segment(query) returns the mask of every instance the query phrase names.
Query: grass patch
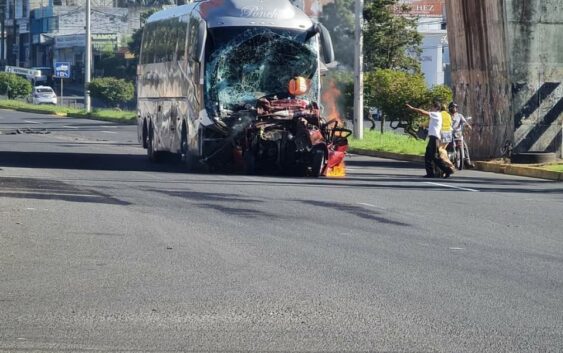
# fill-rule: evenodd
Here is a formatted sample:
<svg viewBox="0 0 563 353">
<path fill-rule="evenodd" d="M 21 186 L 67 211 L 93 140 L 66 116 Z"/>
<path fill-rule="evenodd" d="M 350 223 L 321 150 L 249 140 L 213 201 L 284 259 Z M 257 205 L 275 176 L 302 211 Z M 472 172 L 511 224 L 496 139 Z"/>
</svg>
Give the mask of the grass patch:
<svg viewBox="0 0 563 353">
<path fill-rule="evenodd" d="M 392 132 L 385 132 L 382 134 L 377 131 L 364 130 L 364 139 L 362 140 L 355 139 L 351 137 L 349 139 L 349 144 L 351 148 L 366 149 L 366 150 L 390 152 L 395 153 L 415 155 L 424 155 L 426 147 L 426 141 L 417 139 L 409 135 Z"/>
<path fill-rule="evenodd" d="M 78 109 L 68 107 L 51 105 L 36 105 L 28 103 L 23 101 L 15 100 L 2 99 L 0 102 L 0 108 L 7 109 L 11 109 L 21 111 L 30 112 L 34 112 L 48 114 L 66 114 L 71 111 L 78 111 Z"/>
<path fill-rule="evenodd" d="M 70 107 L 49 105 L 38 105 L 30 104 L 24 101 L 14 100 L 0 99 L 0 108 L 27 112 L 59 115 L 80 118 L 85 118 L 99 120 L 118 122 L 133 122 L 136 117 L 135 113 L 136 112 L 112 109 L 95 109 L 89 113 L 84 110 Z"/>
<path fill-rule="evenodd" d="M 541 166 L 542 169 L 546 169 L 551 171 L 562 172 L 563 172 L 563 163 L 556 163 L 558 164 L 553 164 Z"/>
<path fill-rule="evenodd" d="M 108 121 L 121 122 L 130 122 L 135 121 L 136 116 L 135 112 L 129 111 L 109 109 L 95 109 L 89 113 L 84 110 L 77 110 L 79 111 L 69 113 L 68 116 L 80 118 L 87 118 L 91 119 Z"/>
</svg>

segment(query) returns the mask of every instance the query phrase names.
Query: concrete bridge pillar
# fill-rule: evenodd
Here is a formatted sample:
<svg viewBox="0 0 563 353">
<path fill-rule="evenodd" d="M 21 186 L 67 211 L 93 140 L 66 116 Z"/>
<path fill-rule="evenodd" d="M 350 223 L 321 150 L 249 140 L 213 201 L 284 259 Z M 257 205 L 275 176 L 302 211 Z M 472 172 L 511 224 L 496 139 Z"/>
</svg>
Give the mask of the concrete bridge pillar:
<svg viewBox="0 0 563 353">
<path fill-rule="evenodd" d="M 469 139 L 474 157 L 480 158 L 491 158 L 500 156 L 500 149 L 508 139 L 512 144 L 515 152 L 541 151 L 562 153 L 563 88 L 563 3 L 559 0 L 447 0 L 448 28 L 454 95 L 464 115 L 473 117 L 474 130 Z"/>
</svg>

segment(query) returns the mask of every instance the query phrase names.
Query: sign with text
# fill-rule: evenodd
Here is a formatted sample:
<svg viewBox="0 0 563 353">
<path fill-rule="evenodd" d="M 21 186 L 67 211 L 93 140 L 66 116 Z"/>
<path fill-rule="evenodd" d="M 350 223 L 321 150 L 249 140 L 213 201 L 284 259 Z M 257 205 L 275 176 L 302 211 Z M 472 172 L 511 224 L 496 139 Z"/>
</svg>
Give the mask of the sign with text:
<svg viewBox="0 0 563 353">
<path fill-rule="evenodd" d="M 69 62 L 55 62 L 55 75 L 53 75 L 57 78 L 70 78 L 70 68 L 71 66 Z"/>
<path fill-rule="evenodd" d="M 416 16 L 425 17 L 442 17 L 445 5 L 444 0 L 401 0 L 395 7 L 395 13 L 399 14 Z M 402 5 L 407 5 L 410 9 L 410 11 L 404 12 L 401 8 Z"/>
<path fill-rule="evenodd" d="M 5 66 L 5 72 L 12 73 L 28 77 L 28 78 L 32 78 L 41 76 L 41 72 L 39 70 L 33 69 L 24 68 L 13 66 Z"/>
</svg>

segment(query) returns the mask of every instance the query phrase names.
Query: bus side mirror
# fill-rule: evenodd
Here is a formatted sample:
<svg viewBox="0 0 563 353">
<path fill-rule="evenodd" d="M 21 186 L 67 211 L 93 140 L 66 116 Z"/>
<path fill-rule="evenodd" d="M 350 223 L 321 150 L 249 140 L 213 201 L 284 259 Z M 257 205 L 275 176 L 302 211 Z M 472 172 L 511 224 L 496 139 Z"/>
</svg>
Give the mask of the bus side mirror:
<svg viewBox="0 0 563 353">
<path fill-rule="evenodd" d="M 335 60 L 334 55 L 334 51 L 331 38 L 330 33 L 326 27 L 320 23 L 317 23 L 320 35 L 320 41 L 323 53 L 323 58 L 325 63 L 328 64 Z"/>
<path fill-rule="evenodd" d="M 207 27 L 206 22 L 202 20 L 201 22 L 200 20 L 198 31 L 197 46 L 195 54 L 194 60 L 200 63 L 203 63 L 205 54 L 205 46 L 207 35 Z"/>
</svg>

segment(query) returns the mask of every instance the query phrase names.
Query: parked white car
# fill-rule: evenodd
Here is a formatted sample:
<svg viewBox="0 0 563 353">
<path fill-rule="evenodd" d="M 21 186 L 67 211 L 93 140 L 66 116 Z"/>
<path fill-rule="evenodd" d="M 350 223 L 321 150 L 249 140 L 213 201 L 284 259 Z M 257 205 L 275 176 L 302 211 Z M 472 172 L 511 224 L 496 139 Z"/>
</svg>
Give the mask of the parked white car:
<svg viewBox="0 0 563 353">
<path fill-rule="evenodd" d="M 34 86 L 32 93 L 27 99 L 29 103 L 36 104 L 50 104 L 57 105 L 57 96 L 52 88 L 48 86 Z"/>
</svg>

